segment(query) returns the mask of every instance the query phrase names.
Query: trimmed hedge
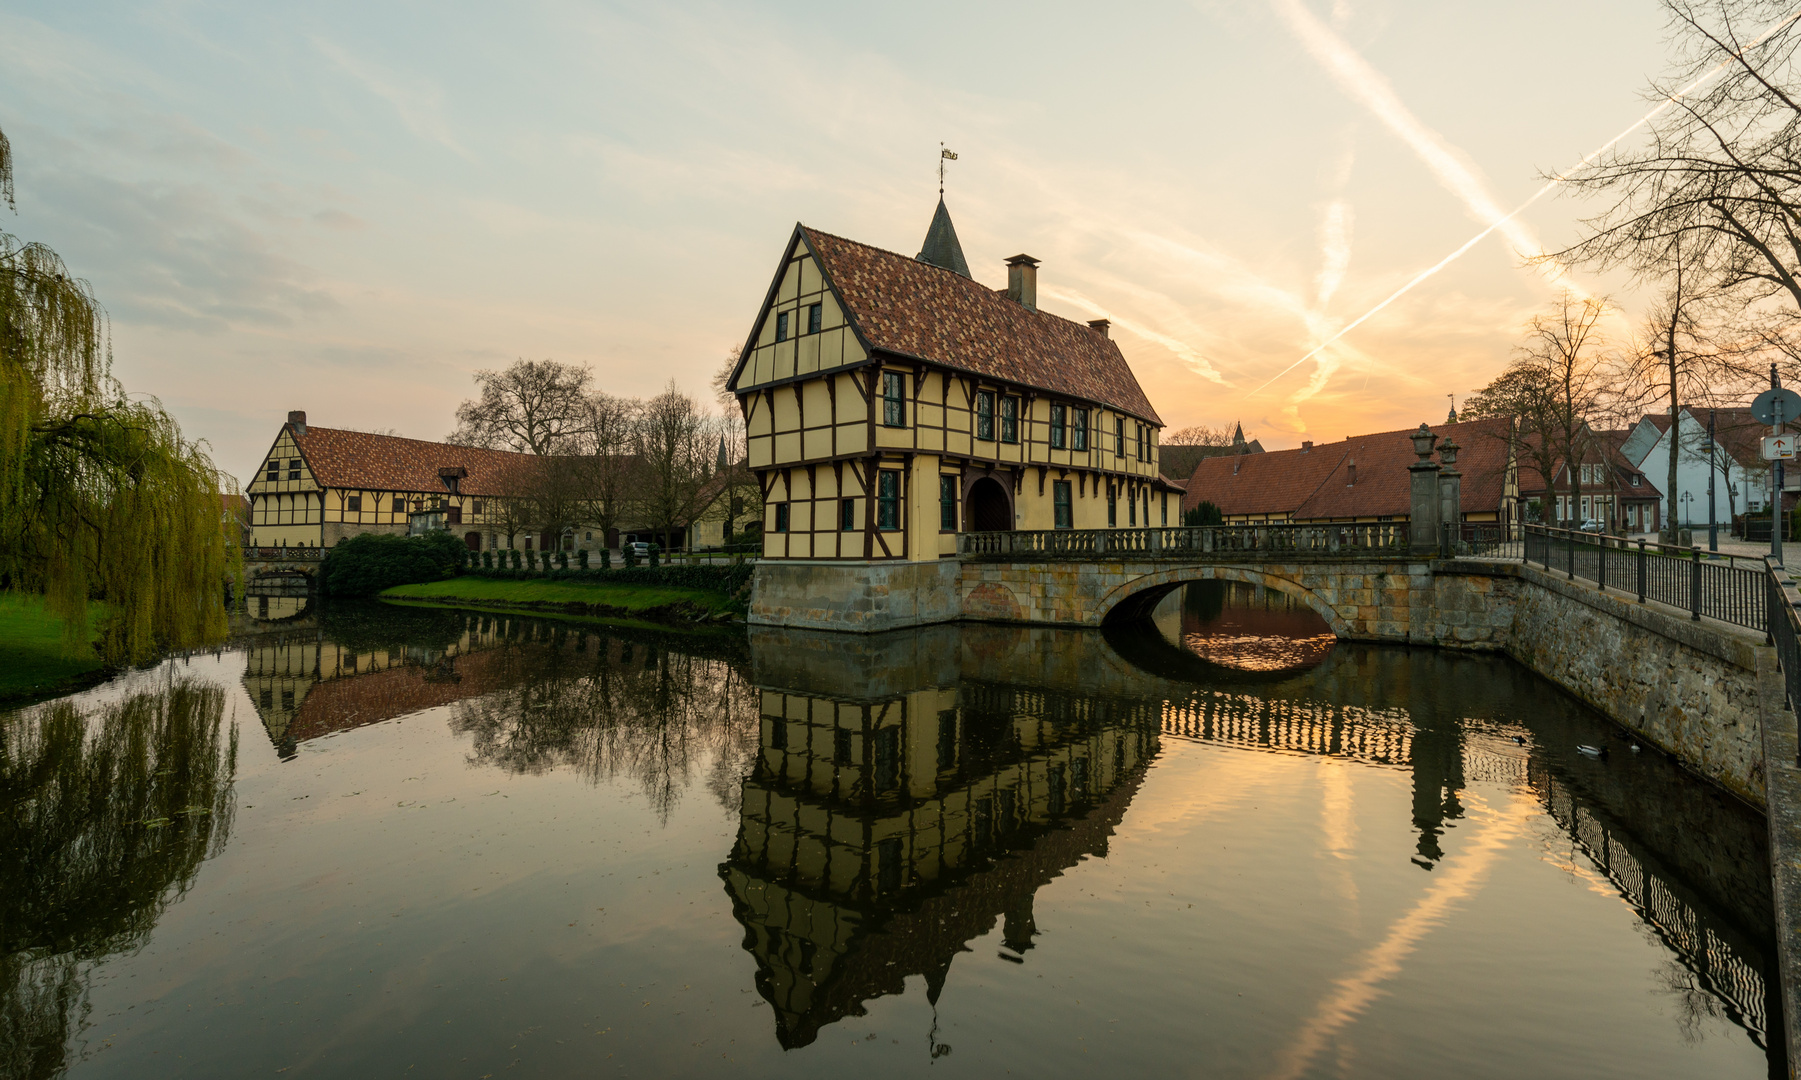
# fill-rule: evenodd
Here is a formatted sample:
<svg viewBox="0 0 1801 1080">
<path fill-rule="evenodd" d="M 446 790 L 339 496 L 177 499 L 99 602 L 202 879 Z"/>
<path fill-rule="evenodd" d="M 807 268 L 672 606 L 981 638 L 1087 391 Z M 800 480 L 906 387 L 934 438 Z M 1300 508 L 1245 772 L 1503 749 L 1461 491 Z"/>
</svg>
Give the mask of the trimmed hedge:
<svg viewBox="0 0 1801 1080">
<path fill-rule="evenodd" d="M 463 562 L 467 548 L 461 540 L 443 531 L 417 536 L 362 534 L 342 541 L 328 551 L 321 570 L 321 581 L 325 594 L 333 596 L 369 596 L 395 585 L 437 580 L 455 575 Z"/>
<path fill-rule="evenodd" d="M 516 570 L 468 570 L 468 576 L 504 580 L 543 580 L 662 586 L 714 590 L 733 595 L 748 583 L 754 570 L 752 563 L 724 565 L 635 567 L 608 569 L 532 571 Z"/>
</svg>

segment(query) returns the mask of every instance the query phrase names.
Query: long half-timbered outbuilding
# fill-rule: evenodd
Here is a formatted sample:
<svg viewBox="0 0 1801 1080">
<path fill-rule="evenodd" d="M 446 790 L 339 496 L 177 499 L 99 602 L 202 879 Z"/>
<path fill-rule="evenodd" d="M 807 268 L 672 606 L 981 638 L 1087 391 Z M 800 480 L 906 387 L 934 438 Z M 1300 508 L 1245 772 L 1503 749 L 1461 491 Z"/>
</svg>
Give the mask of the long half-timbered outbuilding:
<svg viewBox="0 0 1801 1080">
<path fill-rule="evenodd" d="M 765 496 L 764 555 L 771 560 L 933 561 L 955 553 L 957 531 L 1126 527 L 1178 523 L 1180 489 L 1159 476 L 1159 418 L 1110 334 L 1107 320 L 1077 323 L 1037 308 L 1037 260 L 1022 254 L 1007 260 L 1008 288 L 992 290 L 971 278 L 942 200 L 920 255 L 911 258 L 797 224 L 731 379 L 747 423 L 749 462 Z"/>
</svg>

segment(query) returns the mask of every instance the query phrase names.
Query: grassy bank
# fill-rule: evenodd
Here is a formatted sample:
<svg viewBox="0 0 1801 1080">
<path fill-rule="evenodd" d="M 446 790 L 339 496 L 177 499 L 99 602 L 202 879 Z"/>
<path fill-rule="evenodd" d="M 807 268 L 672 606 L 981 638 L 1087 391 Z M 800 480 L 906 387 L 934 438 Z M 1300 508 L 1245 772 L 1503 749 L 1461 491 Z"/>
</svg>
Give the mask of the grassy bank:
<svg viewBox="0 0 1801 1080">
<path fill-rule="evenodd" d="M 64 655 L 61 621 L 46 614 L 40 597 L 0 593 L 0 701 L 45 695 L 76 686 L 100 673 L 104 666 L 89 646 L 74 655 Z M 103 605 L 90 604 L 89 625 L 97 626 L 104 613 Z"/>
<path fill-rule="evenodd" d="M 467 575 L 439 581 L 395 586 L 380 593 L 381 598 L 483 607 L 500 607 L 666 623 L 700 622 L 729 617 L 736 610 L 730 597 L 722 591 L 664 585 L 602 583 L 585 580 L 504 580 Z"/>
</svg>

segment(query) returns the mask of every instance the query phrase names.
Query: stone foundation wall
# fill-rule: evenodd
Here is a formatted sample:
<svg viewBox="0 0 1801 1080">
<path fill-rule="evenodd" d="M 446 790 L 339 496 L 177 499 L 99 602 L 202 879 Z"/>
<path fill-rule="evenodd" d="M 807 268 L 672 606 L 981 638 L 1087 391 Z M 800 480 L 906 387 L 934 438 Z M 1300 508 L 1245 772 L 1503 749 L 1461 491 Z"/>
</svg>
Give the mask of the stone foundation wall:
<svg viewBox="0 0 1801 1080">
<path fill-rule="evenodd" d="M 803 560 L 760 560 L 756 567 L 748 619 L 751 624 L 868 633 L 953 621 L 963 616 L 959 586 L 961 563 L 947 558 L 936 562 L 883 562 L 861 563 Z"/>
<path fill-rule="evenodd" d="M 1652 604 L 1644 604 L 1533 568 L 1515 566 L 1514 615 L 1506 652 L 1715 783 L 1761 808 L 1766 802 L 1762 723 L 1763 695 L 1758 676 L 1767 668 L 1774 670 L 1774 650 L 1763 646 L 1762 635 Z"/>
</svg>

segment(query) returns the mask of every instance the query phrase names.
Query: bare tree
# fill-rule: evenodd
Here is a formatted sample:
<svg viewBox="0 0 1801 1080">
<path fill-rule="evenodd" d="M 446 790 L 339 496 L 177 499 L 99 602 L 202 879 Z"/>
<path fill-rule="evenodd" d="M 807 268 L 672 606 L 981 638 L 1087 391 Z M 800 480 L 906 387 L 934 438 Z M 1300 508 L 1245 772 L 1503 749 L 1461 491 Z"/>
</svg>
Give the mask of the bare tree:
<svg viewBox="0 0 1801 1080">
<path fill-rule="evenodd" d="M 643 524 L 672 542 L 675 534 L 685 529 L 704 506 L 718 448 L 712 437 L 717 429 L 700 410 L 695 401 L 679 391 L 672 379 L 663 393 L 646 401 L 637 417 L 635 444 L 638 472 L 634 502 Z"/>
<path fill-rule="evenodd" d="M 725 355 L 720 366 L 711 378 L 711 386 L 720 405 L 728 409 L 736 409 L 738 405 L 737 394 L 730 388 L 731 377 L 738 363 L 742 348 L 734 345 Z"/>
<path fill-rule="evenodd" d="M 1796 93 L 1801 26 L 1786 0 L 1663 0 L 1677 53 L 1670 75 L 1650 86 L 1647 97 L 1668 107 L 1650 123 L 1647 140 L 1603 155 L 1566 179 L 1575 190 L 1612 197 L 1613 206 L 1586 224 L 1587 236 L 1554 258 L 1629 269 L 1647 280 L 1681 279 L 1671 295 L 1680 298 L 1697 285 L 1737 295 L 1737 310 L 1755 313 L 1762 304 L 1801 313 L 1801 94 Z M 1665 304 L 1672 320 L 1681 319 L 1683 303 Z"/>
<path fill-rule="evenodd" d="M 585 519 L 602 532 L 603 540 L 622 523 L 633 501 L 634 483 L 641 470 L 635 450 L 638 417 L 643 405 L 635 400 L 596 392 L 588 396 L 586 420 L 580 441 L 582 457 L 579 462 L 585 489 Z"/>
<path fill-rule="evenodd" d="M 1530 320 L 1527 338 L 1502 374 L 1467 400 L 1462 414 L 1465 420 L 1507 415 L 1515 418 L 1515 452 L 1532 464 L 1545 482 L 1547 494 L 1555 501 L 1560 471 L 1568 480 L 1570 516 L 1579 513 L 1583 463 L 1602 447 L 1590 428 L 1590 420 L 1605 406 L 1616 364 L 1598 327 L 1609 307 L 1604 300 L 1576 297 L 1566 292 L 1549 311 Z M 1612 487 L 1613 469 L 1603 469 L 1604 482 Z"/>
<path fill-rule="evenodd" d="M 584 367 L 550 360 L 520 360 L 503 371 L 479 371 L 474 378 L 481 392 L 477 398 L 464 401 L 457 409 L 458 426 L 447 439 L 452 443 L 541 454 L 563 452 L 580 433 L 588 419 L 588 388 L 592 373 Z"/>
<path fill-rule="evenodd" d="M 1196 425 L 1181 429 L 1163 436 L 1160 441 L 1163 446 L 1199 446 L 1224 447 L 1233 444 L 1232 431 L 1224 426 L 1215 428 L 1205 425 Z"/>
</svg>

